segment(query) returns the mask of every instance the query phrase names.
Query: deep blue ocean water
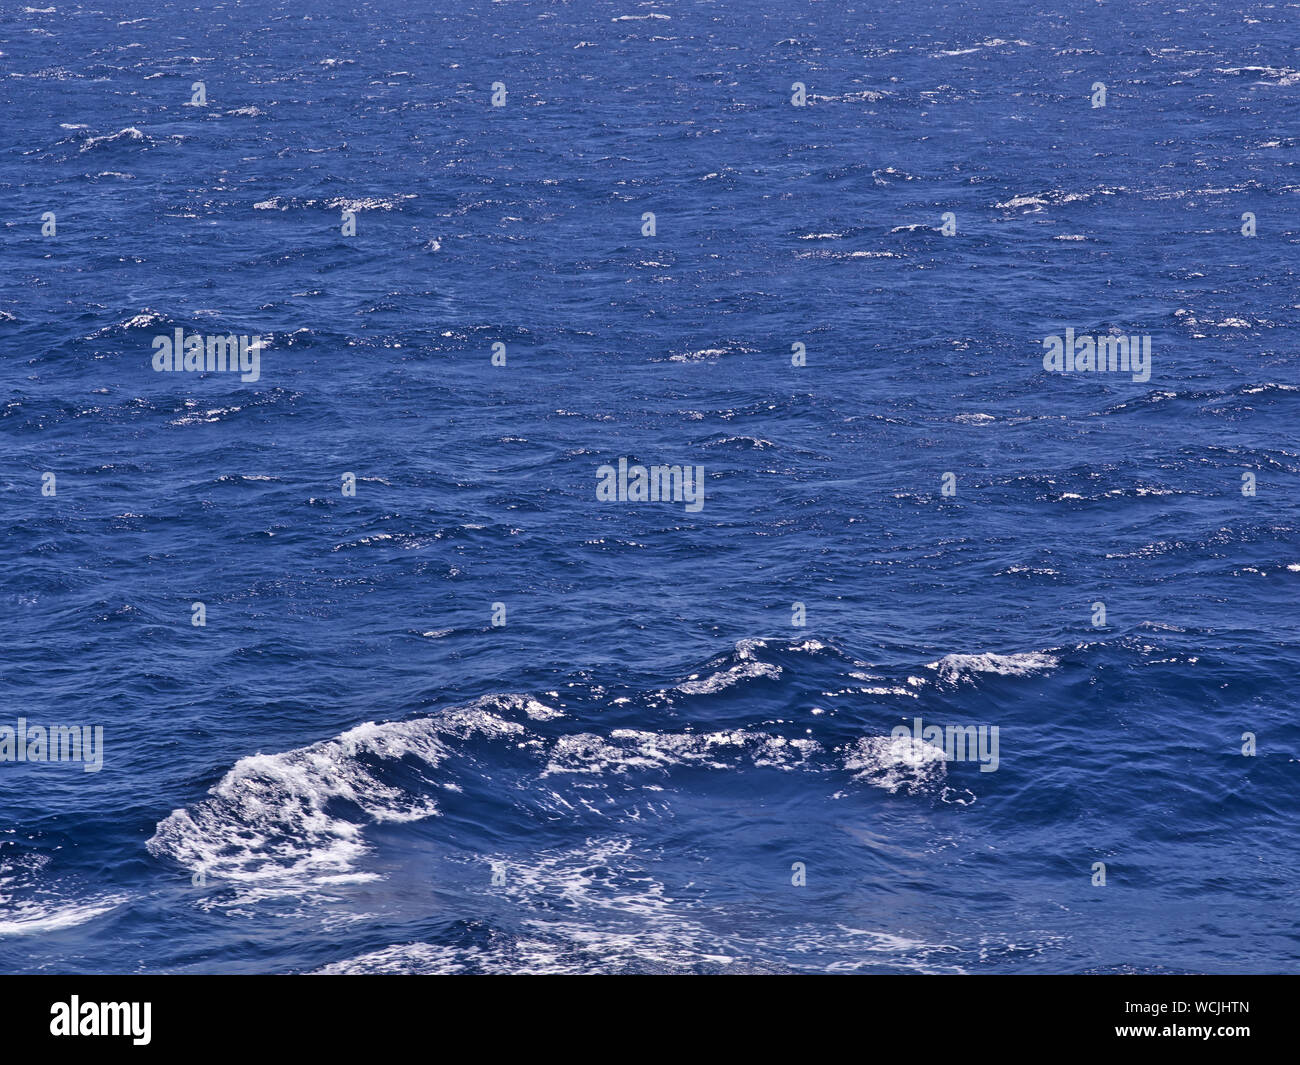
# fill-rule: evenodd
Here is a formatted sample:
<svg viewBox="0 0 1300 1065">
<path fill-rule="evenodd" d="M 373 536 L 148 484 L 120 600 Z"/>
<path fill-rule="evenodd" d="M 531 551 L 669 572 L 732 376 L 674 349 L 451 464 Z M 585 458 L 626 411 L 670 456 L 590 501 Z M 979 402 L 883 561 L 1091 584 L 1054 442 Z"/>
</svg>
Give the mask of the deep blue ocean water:
<svg viewBox="0 0 1300 1065">
<path fill-rule="evenodd" d="M 1296 603 L 1300 588 L 1297 320 L 1300 313 L 1300 5 L 1293 3 L 741 3 L 36 3 L 0 10 L 0 335 L 2 727 L 102 726 L 103 765 L 0 760 L 0 972 L 1295 972 L 1300 961 Z M 259 378 L 153 370 L 154 339 L 176 331 L 263 336 Z M 1065 332 L 1150 337 L 1151 375 L 1046 371 L 1043 339 Z M 619 462 L 703 467 L 704 506 L 597 499 L 598 468 Z M 890 731 L 915 721 L 998 729 L 998 762 L 935 758 Z"/>
</svg>

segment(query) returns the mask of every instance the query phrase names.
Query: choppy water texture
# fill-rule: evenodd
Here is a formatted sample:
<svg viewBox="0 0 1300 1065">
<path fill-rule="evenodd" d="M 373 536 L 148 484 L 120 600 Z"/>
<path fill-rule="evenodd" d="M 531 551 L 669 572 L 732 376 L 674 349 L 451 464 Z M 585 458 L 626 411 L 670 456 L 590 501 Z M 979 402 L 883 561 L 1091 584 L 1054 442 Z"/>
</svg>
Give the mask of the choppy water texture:
<svg viewBox="0 0 1300 1065">
<path fill-rule="evenodd" d="M 3 570 L 4 724 L 102 724 L 106 763 L 99 774 L 68 764 L 0 763 L 0 969 L 25 972 L 941 972 L 1294 971 L 1297 967 L 1298 666 L 1297 372 L 1300 12 L 1298 4 L 753 3 L 79 4 L 37 2 L 0 11 Z M 153 372 L 151 341 L 174 330 L 265 336 L 260 380 Z M 1045 373 L 1042 338 L 1064 331 L 1151 336 L 1152 378 Z M 619 460 L 703 466 L 705 506 L 597 502 L 596 467 Z M 932 757 L 889 732 L 913 721 L 999 727 L 999 768 Z"/>
</svg>

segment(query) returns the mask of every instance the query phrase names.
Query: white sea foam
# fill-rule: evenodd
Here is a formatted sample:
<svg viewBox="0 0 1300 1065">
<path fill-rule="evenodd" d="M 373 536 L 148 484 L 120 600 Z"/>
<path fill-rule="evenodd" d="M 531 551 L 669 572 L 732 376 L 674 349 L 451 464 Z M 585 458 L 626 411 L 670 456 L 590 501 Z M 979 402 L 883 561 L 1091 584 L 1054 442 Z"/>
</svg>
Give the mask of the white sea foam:
<svg viewBox="0 0 1300 1065">
<path fill-rule="evenodd" d="M 728 348 L 707 348 L 690 352 L 677 354 L 670 356 L 669 361 L 680 362 L 691 362 L 711 360 L 728 353 Z"/>
<path fill-rule="evenodd" d="M 759 769 L 824 773 L 849 771 L 857 781 L 892 791 L 915 791 L 943 778 L 944 765 L 935 763 L 928 748 L 915 751 L 888 737 L 872 736 L 834 754 L 810 736 L 788 736 L 749 727 L 701 732 L 622 728 L 557 735 L 543 728 L 565 717 L 547 698 L 498 694 L 423 719 L 358 726 L 335 737 L 278 754 L 259 753 L 239 759 L 202 800 L 161 820 L 147 846 L 153 854 L 234 886 L 237 903 L 338 886 L 340 878 L 362 875 L 357 865 L 370 848 L 365 831 L 375 824 L 427 819 L 440 813 L 435 796 L 468 787 L 454 777 L 473 763 L 456 757 L 467 743 L 501 743 L 533 764 L 536 781 L 551 780 L 551 790 L 535 787 L 538 800 L 605 816 L 620 810 L 593 804 L 588 782 L 635 778 L 640 790 L 661 789 L 654 781 L 681 767 L 731 772 Z M 783 670 L 763 657 L 765 640 L 738 641 L 731 666 L 693 676 L 673 690 L 694 695 L 717 693 L 748 678 L 776 678 Z M 1018 673 L 1055 664 L 1050 655 L 952 655 L 931 666 L 953 680 L 977 671 Z M 863 674 L 872 694 L 913 695 L 912 691 Z M 812 639 L 782 646 L 785 652 L 821 653 L 825 645 Z M 671 690 L 658 694 L 671 706 Z"/>
<path fill-rule="evenodd" d="M 404 723 L 364 724 L 331 739 L 280 754 L 258 754 L 240 759 L 212 790 L 210 798 L 190 808 L 177 810 L 160 822 L 147 845 L 151 852 L 220 878 L 247 882 L 274 878 L 321 877 L 347 873 L 365 848 L 358 823 L 326 810 L 337 799 L 353 803 L 372 821 L 410 821 L 437 813 L 433 800 L 384 783 L 368 762 L 412 757 L 434 767 L 449 754 L 429 719 Z"/>
<path fill-rule="evenodd" d="M 754 661 L 741 661 L 728 669 L 705 677 L 694 674 L 678 686 L 678 690 L 687 694 L 710 694 L 730 687 L 744 680 L 758 677 L 777 678 L 783 673 L 780 667 L 769 663 Z"/>
<path fill-rule="evenodd" d="M 146 139 L 146 135 L 136 127 L 127 127 L 115 133 L 88 138 L 81 147 L 81 151 L 88 151 L 100 145 L 120 141 L 138 142 Z"/>
<path fill-rule="evenodd" d="M 1058 659 L 1041 651 L 1006 655 L 993 653 L 975 654 L 950 654 L 937 661 L 928 664 L 927 668 L 937 670 L 941 679 L 949 683 L 955 683 L 962 680 L 970 681 L 977 673 L 991 673 L 1003 675 L 1021 676 L 1050 670 L 1058 666 Z"/>
<path fill-rule="evenodd" d="M 47 904 L 38 902 L 23 902 L 16 905 L 6 905 L 0 924 L 0 936 L 11 936 L 41 934 L 53 932 L 80 925 L 116 908 L 127 900 L 125 896 L 109 896 L 100 898 L 72 903 Z M 6 901 L 0 896 L 0 902 Z"/>
<path fill-rule="evenodd" d="M 596 837 L 577 846 L 526 855 L 493 854 L 483 864 L 502 867 L 505 883 L 488 889 L 512 910 L 517 933 L 494 936 L 488 943 L 442 944 L 416 941 L 395 943 L 319 967 L 317 974 L 525 973 L 530 974 L 702 971 L 725 972 L 737 967 L 750 971 L 805 969 L 830 972 L 843 968 L 879 968 L 931 972 L 961 972 L 952 957 L 957 947 L 924 941 L 902 933 L 809 922 L 778 928 L 754 926 L 738 931 L 734 902 L 676 896 L 658 871 L 661 855 L 645 852 L 627 840 Z"/>
<path fill-rule="evenodd" d="M 408 193 L 382 197 L 368 197 L 356 198 L 334 197 L 323 199 L 301 199 L 294 197 L 275 197 L 255 203 L 253 207 L 258 210 L 280 210 L 322 208 L 353 211 L 376 210 L 390 211 L 400 208 L 403 201 L 416 198 L 416 194 Z"/>
<path fill-rule="evenodd" d="M 901 790 L 912 794 L 931 789 L 942 784 L 947 774 L 945 749 L 911 736 L 872 736 L 861 739 L 848 750 L 844 767 L 854 774 L 855 779 L 894 793 Z"/>
<path fill-rule="evenodd" d="M 735 730 L 706 733 L 658 733 L 644 730 L 616 729 L 606 738 L 590 732 L 561 737 L 553 746 L 543 777 L 561 774 L 622 774 L 631 770 L 668 769 L 681 765 L 692 765 L 719 770 L 732 768 L 744 760 L 757 767 L 796 768 L 821 748 L 814 740 L 792 740 L 764 733 Z"/>
</svg>

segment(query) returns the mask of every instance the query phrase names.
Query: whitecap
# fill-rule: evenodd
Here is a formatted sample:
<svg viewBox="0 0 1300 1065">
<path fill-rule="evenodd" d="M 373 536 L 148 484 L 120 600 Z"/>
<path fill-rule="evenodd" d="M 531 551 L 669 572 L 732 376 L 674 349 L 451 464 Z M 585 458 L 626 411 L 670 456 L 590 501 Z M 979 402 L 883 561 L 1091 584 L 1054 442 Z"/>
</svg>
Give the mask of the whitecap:
<svg viewBox="0 0 1300 1065">
<path fill-rule="evenodd" d="M 1059 661 L 1052 655 L 1041 652 L 1030 652 L 1006 655 L 993 653 L 973 654 L 950 654 L 935 662 L 929 663 L 926 667 L 938 671 L 941 680 L 952 684 L 962 680 L 972 680 L 974 675 L 980 673 L 992 673 L 1001 675 L 1022 676 L 1054 669 Z"/>
</svg>

